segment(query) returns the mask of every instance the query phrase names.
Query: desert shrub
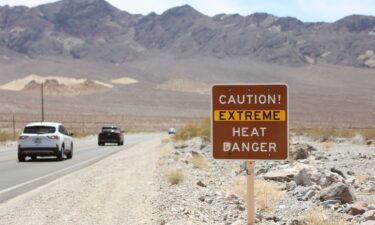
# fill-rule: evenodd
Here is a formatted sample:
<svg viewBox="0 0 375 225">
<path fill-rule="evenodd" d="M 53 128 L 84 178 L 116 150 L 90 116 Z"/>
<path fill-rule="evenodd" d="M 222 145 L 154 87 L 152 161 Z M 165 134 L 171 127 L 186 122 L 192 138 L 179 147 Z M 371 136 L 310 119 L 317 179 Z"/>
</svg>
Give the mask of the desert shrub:
<svg viewBox="0 0 375 225">
<path fill-rule="evenodd" d="M 208 162 L 206 158 L 204 156 L 198 155 L 193 155 L 191 161 L 194 168 L 202 169 L 207 167 L 208 166 Z"/>
<path fill-rule="evenodd" d="M 367 175 L 360 175 L 356 176 L 356 180 L 360 183 L 363 183 L 370 179 L 371 178 Z"/>
<path fill-rule="evenodd" d="M 328 151 L 329 150 L 334 146 L 334 142 L 328 140 L 322 143 L 322 148 L 323 146 L 324 150 Z"/>
<path fill-rule="evenodd" d="M 200 137 L 204 139 L 205 140 L 209 140 L 210 138 L 211 127 L 210 118 L 205 118 L 204 120 L 199 123 L 195 122 L 191 122 L 189 123 L 178 131 L 174 137 L 174 140 L 187 140 L 196 137 Z"/>
<path fill-rule="evenodd" d="M 266 211 L 271 211 L 276 207 L 278 203 L 281 198 L 285 193 L 276 187 L 276 186 L 269 182 L 263 181 L 256 181 L 255 184 L 255 200 L 257 208 L 258 209 Z"/>
<path fill-rule="evenodd" d="M 201 137 L 206 140 L 210 140 L 211 136 L 211 119 L 212 118 L 208 117 L 206 118 L 201 122 L 200 127 L 200 137 Z"/>
<path fill-rule="evenodd" d="M 166 144 L 170 142 L 172 140 L 169 138 L 164 138 L 161 140 L 161 144 Z"/>
<path fill-rule="evenodd" d="M 241 179 L 236 179 L 233 185 L 233 187 L 234 193 L 241 197 L 244 200 L 246 200 L 247 196 L 247 192 L 246 179 L 243 177 L 239 178 Z"/>
<path fill-rule="evenodd" d="M 352 138 L 358 135 L 362 137 L 367 140 L 370 139 L 375 139 L 375 128 L 337 128 L 329 127 L 325 128 L 323 127 L 307 128 L 301 127 L 299 128 L 295 128 L 291 129 L 291 132 L 295 133 L 298 135 L 303 135 L 316 138 L 320 138 L 324 140 L 330 140 L 337 137 L 348 138 Z"/>
<path fill-rule="evenodd" d="M 170 171 L 167 175 L 167 179 L 168 181 L 171 185 L 175 185 L 178 184 L 184 180 L 184 175 L 182 171 L 178 170 L 174 170 Z"/>
<path fill-rule="evenodd" d="M 285 192 L 280 190 L 276 186 L 269 182 L 261 180 L 257 180 L 256 182 L 255 180 L 255 187 L 254 191 L 256 208 L 259 210 L 270 211 L 271 211 L 275 208 L 282 197 L 284 196 Z M 241 197 L 245 200 L 246 200 L 247 195 L 247 191 L 246 180 L 244 179 L 242 180 L 238 180 L 234 183 L 234 187 L 235 193 Z"/>
<path fill-rule="evenodd" d="M 334 216 L 329 216 L 325 214 L 322 208 L 316 208 L 305 215 L 304 218 L 303 224 L 306 225 L 350 225 L 350 223 L 348 223 L 344 220 Z"/>
<path fill-rule="evenodd" d="M 83 138 L 91 135 L 95 135 L 99 134 L 95 131 L 86 131 L 82 130 L 78 129 L 80 130 L 73 130 L 75 129 L 71 130 L 71 132 L 75 135 L 72 137 L 77 138 Z"/>
<path fill-rule="evenodd" d="M 12 140 L 16 140 L 17 137 L 14 138 L 13 135 L 13 133 L 7 132 L 0 132 L 0 142 L 8 141 Z"/>
</svg>

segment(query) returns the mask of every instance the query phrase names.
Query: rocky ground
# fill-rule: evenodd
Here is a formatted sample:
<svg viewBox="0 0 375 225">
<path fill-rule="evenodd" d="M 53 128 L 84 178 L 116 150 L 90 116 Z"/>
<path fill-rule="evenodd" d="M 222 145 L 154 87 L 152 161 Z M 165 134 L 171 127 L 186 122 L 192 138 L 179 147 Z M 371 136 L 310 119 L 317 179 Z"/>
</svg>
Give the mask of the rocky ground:
<svg viewBox="0 0 375 225">
<path fill-rule="evenodd" d="M 174 142 L 167 138 L 159 138 L 139 144 L 111 156 L 89 167 L 63 177 L 48 184 L 21 195 L 0 205 L 0 224 L 118 224 L 187 225 L 239 225 L 246 224 L 246 202 L 245 163 L 241 161 L 213 160 L 210 143 L 199 138 L 195 138 L 184 142 Z M 348 139 L 316 140 L 300 136 L 292 136 L 290 143 L 290 159 L 286 161 L 256 161 L 255 197 L 256 201 L 256 225 L 375 225 L 375 146 L 373 141 L 366 141 L 359 137 Z"/>
<path fill-rule="evenodd" d="M 371 141 L 366 141 L 359 137 L 348 139 L 316 140 L 300 136 L 291 136 L 290 160 L 277 162 L 273 161 L 266 162 L 262 161 L 256 162 L 256 187 L 255 194 L 257 210 L 256 215 L 256 224 L 315 225 L 375 224 L 375 144 Z M 245 171 L 245 163 L 241 161 L 220 161 L 212 159 L 210 143 L 198 138 L 179 143 L 164 141 L 159 161 L 155 181 L 159 186 L 159 195 L 156 207 L 157 215 L 161 224 L 246 224 L 246 204 L 244 200 L 246 195 Z"/>
</svg>

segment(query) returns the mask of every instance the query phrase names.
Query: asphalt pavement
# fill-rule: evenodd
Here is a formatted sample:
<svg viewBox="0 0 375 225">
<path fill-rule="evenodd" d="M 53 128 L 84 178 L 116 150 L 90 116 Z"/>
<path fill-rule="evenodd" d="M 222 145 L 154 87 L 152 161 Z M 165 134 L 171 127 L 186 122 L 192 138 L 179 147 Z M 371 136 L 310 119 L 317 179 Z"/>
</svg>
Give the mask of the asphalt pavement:
<svg viewBox="0 0 375 225">
<path fill-rule="evenodd" d="M 106 157 L 119 151 L 126 151 L 126 149 L 137 144 L 151 139 L 160 134 L 130 134 L 125 136 L 125 142 L 123 146 L 112 145 L 98 146 L 96 137 L 87 138 L 74 140 L 74 153 L 72 159 L 64 159 L 63 161 L 59 161 L 54 157 L 49 157 L 39 158 L 34 161 L 27 157 L 25 162 L 18 162 L 16 148 L 0 148 L 0 203 L 20 194 L 44 184 L 52 181 L 66 174 L 70 173 L 92 164 Z"/>
</svg>

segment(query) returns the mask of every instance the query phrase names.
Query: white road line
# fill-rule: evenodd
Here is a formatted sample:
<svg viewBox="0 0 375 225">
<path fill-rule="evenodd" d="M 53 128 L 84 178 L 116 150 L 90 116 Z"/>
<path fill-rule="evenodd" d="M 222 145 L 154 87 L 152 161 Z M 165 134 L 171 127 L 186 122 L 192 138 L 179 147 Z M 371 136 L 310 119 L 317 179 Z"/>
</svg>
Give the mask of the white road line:
<svg viewBox="0 0 375 225">
<path fill-rule="evenodd" d="M 125 148 L 121 148 L 121 149 L 116 150 L 107 154 L 103 154 L 94 158 L 89 159 L 73 165 L 48 174 L 42 176 L 13 186 L 2 190 L 0 190 L 0 195 L 22 187 L 35 182 L 45 179 L 52 176 L 74 168 L 99 159 L 103 157 L 111 155 L 115 153 L 124 149 Z M 139 139 L 143 141 L 145 141 L 141 139 L 147 139 L 143 136 L 142 136 L 133 140 L 135 142 L 122 147 L 126 147 L 129 148 L 134 146 L 140 142 L 137 139 Z"/>
</svg>

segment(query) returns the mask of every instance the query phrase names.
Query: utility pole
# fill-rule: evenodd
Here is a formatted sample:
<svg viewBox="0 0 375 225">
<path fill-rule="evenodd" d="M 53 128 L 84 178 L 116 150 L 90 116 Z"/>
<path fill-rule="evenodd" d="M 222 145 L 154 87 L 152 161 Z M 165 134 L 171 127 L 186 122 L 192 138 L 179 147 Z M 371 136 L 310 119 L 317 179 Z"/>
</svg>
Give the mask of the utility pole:
<svg viewBox="0 0 375 225">
<path fill-rule="evenodd" d="M 41 111 L 42 121 L 40 122 L 44 122 L 44 89 L 43 91 L 44 87 L 43 86 L 44 82 L 42 80 L 41 87 Z"/>
<path fill-rule="evenodd" d="M 12 120 L 13 134 L 13 139 L 17 138 L 16 137 L 15 124 L 15 116 L 13 113 Z"/>
</svg>

